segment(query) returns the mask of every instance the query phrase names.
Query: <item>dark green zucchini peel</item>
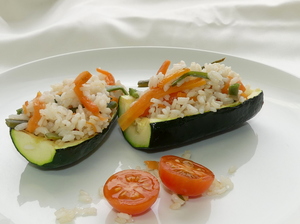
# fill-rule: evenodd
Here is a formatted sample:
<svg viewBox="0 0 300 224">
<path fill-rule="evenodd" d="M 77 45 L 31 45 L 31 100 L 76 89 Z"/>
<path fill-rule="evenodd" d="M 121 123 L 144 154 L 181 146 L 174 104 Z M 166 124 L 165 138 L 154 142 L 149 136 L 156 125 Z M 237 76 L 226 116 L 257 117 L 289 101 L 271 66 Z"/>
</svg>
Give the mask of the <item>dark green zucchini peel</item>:
<svg viewBox="0 0 300 224">
<path fill-rule="evenodd" d="M 14 129 L 17 125 L 28 121 L 27 120 L 7 119 L 5 121 L 10 130 L 10 136 L 15 147 L 22 156 L 31 164 L 42 169 L 54 169 L 63 168 L 77 163 L 96 150 L 105 139 L 112 128 L 117 117 L 118 103 L 114 101 L 110 101 L 106 106 L 112 110 L 111 118 L 108 126 L 102 132 L 86 138 L 69 142 L 65 142 L 59 141 L 62 137 L 55 133 L 46 133 L 45 136 L 37 136 L 24 130 L 16 130 Z M 128 94 L 126 90 L 123 86 L 116 85 L 114 86 L 107 86 L 106 88 L 108 92 L 119 90 L 126 94 Z M 18 109 L 16 114 L 21 114 L 23 109 Z M 74 112 L 75 112 L 77 108 L 69 108 Z"/>
<path fill-rule="evenodd" d="M 20 131 L 10 128 L 10 135 L 12 140 L 15 147 L 22 156 L 30 163 L 39 168 L 44 169 L 54 169 L 63 168 L 77 163 L 82 160 L 90 154 L 97 149 L 104 140 L 109 133 L 112 128 L 117 116 L 115 112 L 111 121 L 108 127 L 104 129 L 101 133 L 98 133 L 91 137 L 79 140 L 57 144 L 56 141 L 59 136 L 49 133 L 45 137 L 41 136 L 37 136 L 31 133 L 24 131 Z"/>
<path fill-rule="evenodd" d="M 238 127 L 256 115 L 261 109 L 264 101 L 263 98 L 263 91 L 257 88 L 251 95 L 251 97 L 242 103 L 237 102 L 223 107 L 214 112 L 206 112 L 202 114 L 198 114 L 179 118 L 166 120 L 158 119 L 150 119 L 146 117 L 136 119 L 136 121 L 128 128 L 122 132 L 124 137 L 132 147 L 145 151 L 165 150 L 195 142 L 213 135 L 231 130 Z M 118 116 L 121 116 L 130 106 L 136 99 L 130 96 L 120 96 Z"/>
</svg>

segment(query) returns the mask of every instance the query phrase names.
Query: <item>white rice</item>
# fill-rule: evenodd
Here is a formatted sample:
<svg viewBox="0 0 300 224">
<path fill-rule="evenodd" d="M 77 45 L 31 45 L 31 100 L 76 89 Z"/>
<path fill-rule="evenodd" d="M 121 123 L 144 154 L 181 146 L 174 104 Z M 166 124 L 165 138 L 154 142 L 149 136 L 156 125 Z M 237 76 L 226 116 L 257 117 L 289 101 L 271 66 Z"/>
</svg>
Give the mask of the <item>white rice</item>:
<svg viewBox="0 0 300 224">
<path fill-rule="evenodd" d="M 98 195 L 100 198 L 104 198 L 103 187 L 105 186 L 100 186 L 98 189 Z"/>
<path fill-rule="evenodd" d="M 234 185 L 230 178 L 226 176 L 221 176 L 219 179 L 215 178 L 213 182 L 209 188 L 202 194 L 202 197 L 207 196 L 211 196 L 222 195 L 230 191 L 234 188 Z M 171 194 L 171 202 L 170 209 L 175 210 L 177 210 L 181 208 L 189 200 L 188 196 L 181 195 L 179 198 L 179 195 L 173 192 Z M 190 160 L 192 155 L 191 156 L 191 151 L 187 150 L 181 155 L 182 158 Z M 237 171 L 237 167 L 235 166 L 231 166 L 228 170 L 228 174 L 232 174 Z"/>
<path fill-rule="evenodd" d="M 182 158 L 190 160 L 191 158 L 191 151 L 190 150 L 186 150 L 181 156 Z"/>
<path fill-rule="evenodd" d="M 86 191 L 82 190 L 80 190 L 79 195 L 79 196 L 78 200 L 83 203 L 92 203 L 92 198 Z"/>
<path fill-rule="evenodd" d="M 224 194 L 229 191 L 233 189 L 234 186 L 230 178 L 225 176 L 221 176 L 219 180 L 215 178 L 215 179 L 212 184 L 209 188 L 203 195 L 204 196 L 211 196 Z"/>
<path fill-rule="evenodd" d="M 182 198 L 179 197 L 178 194 L 173 193 L 171 196 L 172 205 L 171 203 L 170 208 L 173 210 L 177 210 L 181 208 L 186 202 L 189 198 L 188 196 L 181 196 Z"/>
<path fill-rule="evenodd" d="M 92 136 L 97 133 L 101 133 L 110 123 L 112 116 L 112 110 L 106 106 L 111 101 L 110 96 L 116 93 L 109 93 L 106 89 L 105 77 L 100 73 L 97 75 L 93 75 L 81 88 L 81 90 L 87 98 L 94 102 L 101 112 L 101 116 L 106 120 L 102 120 L 83 107 L 73 89 L 75 85 L 73 79 L 68 79 L 64 80 L 60 83 L 51 86 L 51 90 L 43 92 L 39 99 L 41 101 L 45 104 L 45 109 L 40 109 L 41 118 L 38 123 L 39 127 L 35 129 L 34 134 L 43 136 L 47 133 L 55 133 L 63 138 L 57 142 L 68 142 Z M 8 117 L 12 119 L 29 120 L 34 111 L 33 104 L 33 100 L 30 100 L 25 108 L 26 113 L 22 113 L 21 115 L 12 115 Z M 15 127 L 16 130 L 23 130 L 27 128 L 27 121 Z M 117 85 L 121 85 L 119 81 Z"/>
<path fill-rule="evenodd" d="M 235 166 L 231 166 L 230 168 L 229 166 L 228 173 L 231 174 L 232 174 L 236 172 L 237 171 L 237 167 Z"/>
<path fill-rule="evenodd" d="M 81 216 L 96 216 L 97 214 L 97 209 L 93 207 L 86 208 L 82 208 L 76 207 L 72 209 L 61 208 L 55 212 L 56 219 L 60 224 L 69 223 L 73 221 L 74 221 L 75 218 Z"/>
<path fill-rule="evenodd" d="M 229 79 L 229 75 L 231 78 L 230 85 L 241 81 L 240 75 L 231 69 L 231 67 L 219 63 L 209 64 L 205 64 L 204 67 L 193 61 L 189 67 L 191 71 L 206 72 L 209 78 L 205 85 L 184 91 L 188 95 L 185 97 L 179 97 L 170 104 L 167 100 L 171 97 L 167 95 L 159 99 L 151 99 L 152 103 L 149 110 L 148 118 L 168 119 L 172 119 L 185 116 L 204 113 L 210 111 L 216 112 L 216 110 L 234 102 L 244 102 L 245 98 L 240 95 L 242 91 L 239 91 L 239 96 L 235 98 L 226 94 L 221 91 L 225 84 Z M 164 77 L 175 72 L 180 69 L 188 67 L 184 61 L 180 61 L 167 71 L 166 76 L 160 73 L 151 77 L 149 81 L 149 88 L 155 88 Z M 188 80 L 195 79 L 194 77 L 188 77 L 176 85 L 180 85 Z M 245 86 L 247 94 L 252 92 L 249 86 Z M 170 84 L 166 84 L 163 89 L 166 91 L 170 88 Z"/>
<path fill-rule="evenodd" d="M 119 224 L 134 223 L 134 221 L 131 215 L 124 213 L 117 213 L 117 217 L 115 218 L 115 222 Z"/>
</svg>

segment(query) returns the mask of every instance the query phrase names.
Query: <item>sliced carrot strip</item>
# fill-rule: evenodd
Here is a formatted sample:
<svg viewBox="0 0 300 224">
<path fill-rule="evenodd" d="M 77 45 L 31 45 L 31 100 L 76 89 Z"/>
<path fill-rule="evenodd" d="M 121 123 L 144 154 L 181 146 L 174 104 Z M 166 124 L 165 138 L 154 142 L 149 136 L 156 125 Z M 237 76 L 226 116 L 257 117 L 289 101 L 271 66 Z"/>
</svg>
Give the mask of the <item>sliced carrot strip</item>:
<svg viewBox="0 0 300 224">
<path fill-rule="evenodd" d="M 186 97 L 187 95 L 187 93 L 181 91 L 177 93 L 177 97 Z"/>
<path fill-rule="evenodd" d="M 226 82 L 224 86 L 221 90 L 221 92 L 227 94 L 229 93 L 230 82 L 232 78 L 233 77 L 227 77 L 229 78 L 228 82 Z M 246 88 L 241 81 L 236 82 L 240 84 L 239 87 L 239 91 L 240 89 L 243 93 L 246 89 Z"/>
<path fill-rule="evenodd" d="M 105 80 L 108 86 L 109 85 L 115 85 L 115 79 L 113 75 L 109 72 L 105 70 L 98 68 L 96 68 L 97 71 L 102 74 L 105 75 Z"/>
<path fill-rule="evenodd" d="M 28 110 L 27 109 L 28 103 L 29 105 L 28 101 L 24 101 L 26 102 L 22 105 L 23 114 L 27 114 Z"/>
<path fill-rule="evenodd" d="M 74 81 L 75 85 L 77 86 L 81 86 L 89 80 L 92 76 L 92 74 L 87 71 L 83 71 L 85 72 L 80 73 L 76 78 Z"/>
<path fill-rule="evenodd" d="M 184 92 L 180 91 L 178 92 L 174 92 L 176 93 L 168 94 L 171 96 L 165 101 L 168 102 L 170 104 L 172 104 L 175 98 L 176 99 L 179 97 L 185 97 L 188 95 Z"/>
<path fill-rule="evenodd" d="M 243 91 L 243 93 L 246 89 L 246 88 L 241 81 L 236 82 L 240 84 L 239 89 Z"/>
<path fill-rule="evenodd" d="M 146 117 L 151 113 L 149 112 L 150 106 L 138 117 Z M 151 102 L 151 104 L 152 104 L 152 103 Z"/>
<path fill-rule="evenodd" d="M 160 88 L 162 88 L 167 84 L 173 81 L 181 76 L 186 73 L 190 71 L 190 69 L 188 68 L 183 68 L 176 72 L 167 76 L 158 83 L 157 86 Z"/>
<path fill-rule="evenodd" d="M 168 69 L 171 62 L 170 60 L 165 60 L 157 72 L 157 74 L 161 73 L 165 75 Z"/>
<path fill-rule="evenodd" d="M 147 168 L 153 170 L 158 169 L 158 166 L 160 164 L 156 161 L 144 161 L 145 165 L 146 163 Z"/>
<path fill-rule="evenodd" d="M 38 92 L 36 97 L 34 98 L 33 103 L 33 109 L 34 109 L 32 117 L 29 119 L 26 130 L 29 132 L 33 133 L 38 126 L 38 123 L 42 116 L 40 113 L 40 110 L 45 108 L 45 104 L 39 100 L 40 96 L 41 96 L 41 92 Z"/>
<path fill-rule="evenodd" d="M 161 108 L 166 108 L 166 105 L 162 104 L 158 104 L 158 107 Z"/>
<path fill-rule="evenodd" d="M 228 76 L 229 80 L 225 83 L 223 88 L 221 90 L 222 93 L 227 94 L 228 94 L 229 90 L 230 82 L 232 78 L 233 77 Z"/>
<path fill-rule="evenodd" d="M 166 91 L 162 90 L 164 89 L 156 88 L 150 89 L 141 96 L 126 112 L 119 117 L 118 122 L 120 126 L 123 131 L 127 129 L 134 121 L 136 118 L 140 117 L 151 104 L 150 100 L 152 99 L 150 98 L 156 98 L 158 99 L 166 95 L 181 91 L 188 89 L 191 89 L 206 84 L 206 80 L 201 78 L 197 79 L 191 80 L 182 84 L 181 86 L 177 86 L 171 87 Z"/>
<path fill-rule="evenodd" d="M 240 96 L 243 96 L 246 100 L 248 97 L 248 95 L 244 92 L 240 94 L 242 95 Z"/>
<path fill-rule="evenodd" d="M 110 95 L 111 101 L 114 101 L 118 103 L 118 99 L 119 100 L 117 97 L 111 96 Z"/>
<path fill-rule="evenodd" d="M 74 81 L 75 84 L 74 91 L 80 101 L 82 105 L 94 115 L 98 117 L 102 120 L 106 120 L 101 114 L 99 109 L 97 105 L 87 97 L 85 96 L 81 90 L 82 85 L 88 81 L 92 76 L 88 71 L 86 71 L 79 74 Z"/>
</svg>

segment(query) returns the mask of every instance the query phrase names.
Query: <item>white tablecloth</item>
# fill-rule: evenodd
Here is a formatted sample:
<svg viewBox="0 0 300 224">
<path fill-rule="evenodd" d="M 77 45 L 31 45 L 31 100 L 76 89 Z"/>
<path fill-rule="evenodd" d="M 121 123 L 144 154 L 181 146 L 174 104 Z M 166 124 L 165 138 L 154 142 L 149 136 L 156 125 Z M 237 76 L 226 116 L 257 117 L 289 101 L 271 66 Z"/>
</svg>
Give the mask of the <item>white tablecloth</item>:
<svg viewBox="0 0 300 224">
<path fill-rule="evenodd" d="M 43 58 L 73 52 L 92 49 L 131 46 L 163 46 L 200 49 L 219 52 L 263 63 L 285 71 L 300 78 L 300 1 L 294 0 L 0 0 L 0 74 L 16 66 Z M 281 99 L 269 98 L 270 104 L 265 107 L 269 114 L 275 113 L 274 118 L 279 117 L 272 124 L 281 119 L 283 133 L 279 130 L 274 130 L 275 134 L 270 137 L 266 133 L 273 132 L 272 127 L 278 125 L 260 125 L 254 122 L 255 131 L 262 129 L 260 137 L 265 142 L 274 137 L 282 138 L 282 134 L 288 135 L 287 130 L 298 131 L 299 127 L 293 119 L 299 111 L 299 103 L 288 105 L 290 101 L 284 102 L 289 107 L 285 108 L 276 105 L 282 103 Z M 16 213 L 21 217 L 30 216 L 29 210 L 35 206 L 48 207 L 40 210 L 39 218 L 45 214 L 49 215 L 47 222 L 54 220 L 54 208 L 46 206 L 42 200 L 23 205 L 21 191 L 16 184 L 12 190 L 4 185 L 5 192 L 0 193 L 0 202 L 5 206 L 3 199 L 6 193 L 12 191 L 7 198 L 13 197 L 12 206 L 17 208 L 22 207 L 22 215 L 12 211 L 0 212 L 0 223 L 11 224 Z M 273 161 L 275 169 L 273 182 L 269 176 L 263 177 L 265 182 L 270 183 L 271 188 L 278 184 L 277 188 L 283 191 L 281 196 L 287 193 L 286 201 L 299 200 L 298 196 L 288 192 L 298 186 L 285 182 L 281 177 L 288 179 L 288 174 L 295 183 L 297 176 L 290 175 L 290 169 L 296 174 L 293 164 L 299 164 L 296 155 L 291 162 L 286 160 L 284 164 L 288 164 L 286 173 L 283 169 L 278 177 L 277 170 L 282 169 L 281 154 L 277 153 L 279 163 Z M 19 185 L 25 184 L 30 196 L 36 192 L 42 194 L 49 181 L 39 186 L 31 185 L 31 173 L 37 174 L 33 180 L 38 180 L 38 184 L 42 182 L 38 173 L 30 169 L 21 167 L 23 182 Z M 299 223 L 299 203 L 290 205 L 291 211 L 276 217 L 286 217 L 291 219 L 278 219 L 278 223 Z M 285 147 L 290 150 L 282 153 L 283 160 L 297 154 L 299 148 L 292 147 L 298 143 L 280 142 L 277 147 Z M 5 176 L 12 176 L 14 181 L 18 183 L 19 174 L 14 173 L 12 167 L 6 167 L 0 171 Z M 268 203 L 278 203 L 285 207 L 285 201 L 279 200 L 276 194 L 272 194 Z M 248 127 L 251 144 L 256 143 L 256 133 Z M 45 197 L 51 197 L 60 193 L 55 194 L 51 187 L 45 190 Z M 261 188 L 259 184 L 260 179 L 253 176 L 257 182 L 244 182 L 256 186 L 253 190 Z M 204 213 L 211 213 L 213 217 L 216 213 L 203 205 Z M 296 112 L 282 117 L 277 114 L 285 114 L 291 108 Z M 289 115 L 293 125 L 286 126 L 284 122 L 289 119 Z M 0 157 L 4 158 L 5 147 L 1 147 Z M 231 201 L 233 211 L 239 204 Z M 265 207 L 269 214 L 278 212 Z M 252 203 L 255 208 L 256 203 L 250 200 L 242 203 Z M 253 167 L 260 160 L 252 160 Z M 260 197 L 266 187 L 256 195 Z M 1 183 L 6 183 L 7 179 L 1 178 Z M 271 155 L 266 153 L 258 154 L 258 157 L 262 155 Z M 21 160 L 20 155 L 13 157 Z M 266 211 L 262 208 L 259 215 Z M 278 187 L 290 185 L 290 188 Z M 8 134 L 5 126 L 5 131 L 8 140 Z M 260 173 L 259 169 L 252 171 Z M 247 147 L 246 153 L 251 151 Z M 202 220 L 208 218 L 203 215 Z M 153 214 L 147 217 L 156 217 Z M 0 138 L 0 144 L 4 140 Z M 289 82 L 285 87 L 287 90 Z M 293 137 L 294 142 L 298 141 Z M 284 127 L 294 127 L 290 129 Z"/>
<path fill-rule="evenodd" d="M 131 0 L 0 0 L 0 72 L 21 64 L 42 58 L 65 53 L 89 49 L 128 46 L 168 46 L 201 49 L 229 54 L 264 63 L 286 71 L 299 77 L 300 62 L 300 1 L 286 0 L 261 0 L 257 1 L 235 0 L 153 0 L 149 1 Z"/>
</svg>

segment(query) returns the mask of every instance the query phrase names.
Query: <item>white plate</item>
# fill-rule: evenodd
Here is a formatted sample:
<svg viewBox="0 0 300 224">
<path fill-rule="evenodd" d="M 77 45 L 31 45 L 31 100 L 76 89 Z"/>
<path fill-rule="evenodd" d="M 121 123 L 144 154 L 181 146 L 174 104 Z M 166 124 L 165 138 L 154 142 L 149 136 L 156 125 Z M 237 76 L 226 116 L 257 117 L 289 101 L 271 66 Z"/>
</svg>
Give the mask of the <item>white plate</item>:
<svg viewBox="0 0 300 224">
<path fill-rule="evenodd" d="M 0 75 L 1 114 L 0 185 L 0 223 L 9 223 L 52 224 L 56 222 L 54 212 L 62 207 L 71 208 L 83 205 L 78 202 L 78 194 L 81 189 L 87 191 L 94 199 L 92 206 L 97 208 L 98 216 L 77 218 L 73 223 L 114 223 L 115 213 L 104 199 L 98 198 L 98 190 L 109 176 L 118 170 L 143 166 L 143 160 L 157 160 L 163 155 L 168 154 L 181 155 L 186 149 L 192 152 L 192 159 L 212 169 L 218 178 L 222 175 L 228 176 L 228 168 L 235 165 L 238 169 L 233 175 L 229 175 L 234 185 L 234 189 L 225 195 L 218 197 L 206 197 L 189 200 L 181 210 L 170 210 L 170 195 L 163 190 L 151 211 L 141 216 L 135 217 L 135 223 L 151 224 L 182 223 L 230 224 L 234 223 L 253 224 L 264 224 L 269 223 L 286 224 L 299 223 L 300 219 L 300 150 L 299 145 L 300 123 L 300 79 L 281 71 L 256 62 L 218 53 L 187 49 L 155 47 L 135 47 L 131 48 L 100 49 L 75 53 L 44 59 L 15 68 Z M 33 98 L 38 90 L 45 91 L 52 84 L 59 82 L 68 77 L 75 77 L 82 71 L 87 70 L 94 72 L 96 67 L 101 67 L 111 72 L 126 85 L 135 87 L 137 80 L 147 78 L 154 74 L 164 59 L 170 59 L 174 63 L 184 59 L 187 63 L 194 61 L 202 63 L 214 61 L 226 56 L 225 63 L 241 74 L 244 82 L 263 89 L 265 94 L 265 104 L 259 114 L 241 127 L 225 134 L 183 147 L 163 152 L 147 153 L 133 149 L 125 142 L 117 125 L 110 136 L 100 149 L 80 163 L 67 169 L 55 171 L 42 171 L 33 167 L 14 149 L 4 119 L 15 111 L 26 100 Z"/>
</svg>

